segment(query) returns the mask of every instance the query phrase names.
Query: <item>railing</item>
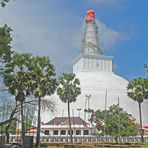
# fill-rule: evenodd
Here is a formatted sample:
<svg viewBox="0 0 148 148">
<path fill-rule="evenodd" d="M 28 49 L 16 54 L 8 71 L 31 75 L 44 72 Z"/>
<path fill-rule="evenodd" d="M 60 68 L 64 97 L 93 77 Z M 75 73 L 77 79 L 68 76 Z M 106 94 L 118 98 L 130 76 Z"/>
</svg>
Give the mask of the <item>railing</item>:
<svg viewBox="0 0 148 148">
<path fill-rule="evenodd" d="M 108 136 L 104 137 L 100 136 L 93 136 L 87 137 L 73 136 L 73 141 L 76 142 L 102 142 L 113 143 L 115 142 L 115 138 L 113 137 Z M 41 142 L 46 142 L 44 143 L 49 142 L 68 142 L 70 141 L 70 137 L 66 136 L 41 136 Z M 118 138 L 118 141 L 122 143 L 131 142 L 139 142 L 141 141 L 141 137 L 137 136 L 133 137 L 122 137 Z M 10 138 L 10 143 L 17 142 L 19 142 L 21 139 L 22 138 L 18 135 L 11 135 Z M 145 142 L 148 142 L 148 136 L 145 136 L 144 139 Z M 35 143 L 35 138 L 37 137 L 34 137 L 34 141 Z"/>
</svg>

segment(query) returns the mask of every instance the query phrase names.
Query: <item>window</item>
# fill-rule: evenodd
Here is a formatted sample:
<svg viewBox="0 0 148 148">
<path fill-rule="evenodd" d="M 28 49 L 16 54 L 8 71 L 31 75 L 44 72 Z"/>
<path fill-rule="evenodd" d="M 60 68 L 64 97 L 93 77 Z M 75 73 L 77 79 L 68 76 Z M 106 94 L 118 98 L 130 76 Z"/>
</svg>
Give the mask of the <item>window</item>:
<svg viewBox="0 0 148 148">
<path fill-rule="evenodd" d="M 53 135 L 58 135 L 58 130 L 54 130 L 53 133 Z"/>
<path fill-rule="evenodd" d="M 84 130 L 84 135 L 89 135 L 89 131 L 88 130 Z"/>
<path fill-rule="evenodd" d="M 65 130 L 61 130 L 61 135 L 66 135 L 66 131 Z"/>
<path fill-rule="evenodd" d="M 76 135 L 81 135 L 81 130 L 76 130 Z"/>
<path fill-rule="evenodd" d="M 70 135 L 70 130 L 68 130 L 68 135 Z M 72 136 L 73 134 L 73 129 L 72 131 Z"/>
<path fill-rule="evenodd" d="M 45 135 L 49 135 L 49 130 L 45 130 L 44 133 Z"/>
</svg>

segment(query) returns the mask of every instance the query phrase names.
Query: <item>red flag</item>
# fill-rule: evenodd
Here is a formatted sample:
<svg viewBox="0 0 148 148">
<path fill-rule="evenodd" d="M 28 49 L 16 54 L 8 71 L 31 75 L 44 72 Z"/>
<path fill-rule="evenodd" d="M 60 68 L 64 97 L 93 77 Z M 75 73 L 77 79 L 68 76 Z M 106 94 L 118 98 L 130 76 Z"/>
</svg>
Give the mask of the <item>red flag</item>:
<svg viewBox="0 0 148 148">
<path fill-rule="evenodd" d="M 84 122 L 83 123 L 84 127 L 87 128 L 88 128 L 88 123 Z"/>
<path fill-rule="evenodd" d="M 145 129 L 148 129 L 148 126 L 144 126 Z"/>
</svg>

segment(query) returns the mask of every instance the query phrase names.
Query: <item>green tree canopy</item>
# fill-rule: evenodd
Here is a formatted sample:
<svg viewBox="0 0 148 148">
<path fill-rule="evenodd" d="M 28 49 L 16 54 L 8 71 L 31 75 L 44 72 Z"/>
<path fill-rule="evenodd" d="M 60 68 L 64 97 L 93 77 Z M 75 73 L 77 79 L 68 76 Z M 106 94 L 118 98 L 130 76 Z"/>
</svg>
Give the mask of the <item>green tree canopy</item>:
<svg viewBox="0 0 148 148">
<path fill-rule="evenodd" d="M 140 102 L 138 103 L 142 103 L 145 99 L 148 99 L 148 95 L 147 91 L 148 87 L 148 79 L 146 78 L 136 78 L 131 81 L 129 83 L 127 87 L 128 91 L 128 96 L 135 101 Z"/>
<path fill-rule="evenodd" d="M 76 101 L 76 97 L 81 93 L 80 85 L 79 87 L 80 83 L 79 81 L 76 77 L 75 79 L 75 74 L 68 74 L 64 73 L 59 79 L 59 86 L 57 90 L 57 93 L 62 101 L 62 102 L 66 103 L 70 102 L 68 103 L 74 102 Z"/>
<path fill-rule="evenodd" d="M 75 102 L 78 95 L 80 95 L 81 92 L 79 78 L 78 80 L 75 76 L 75 74 L 70 74 L 72 73 L 68 74 L 66 73 L 62 75 L 59 79 L 59 85 L 57 89 L 57 95 L 58 93 L 60 100 L 61 98 L 61 101 L 68 104 L 68 116 L 69 120 L 70 136 L 70 142 L 73 142 L 72 135 L 71 127 L 70 114 L 70 104 L 71 102 Z"/>
<path fill-rule="evenodd" d="M 104 132 L 106 135 L 115 136 L 113 137 L 124 136 L 130 136 L 137 135 L 138 131 L 138 129 L 139 125 L 135 123 L 134 119 L 131 114 L 129 114 L 120 107 L 117 105 L 111 105 L 108 110 L 102 110 L 104 111 L 97 110 L 95 113 L 95 120 L 97 128 L 102 131 L 102 135 Z"/>
<path fill-rule="evenodd" d="M 32 95 L 36 97 L 37 98 L 41 97 L 42 98 L 46 96 L 46 95 L 50 95 L 54 93 L 55 89 L 56 89 L 57 83 L 55 76 L 55 70 L 54 66 L 51 62 L 48 57 L 41 57 L 37 56 L 32 58 L 30 63 L 29 66 L 30 73 L 29 74 L 30 79 L 29 84 L 31 86 L 30 88 Z"/>
<path fill-rule="evenodd" d="M 19 102 L 21 105 L 21 111 L 22 129 L 22 141 L 23 141 L 25 134 L 24 117 L 24 111 L 23 107 L 26 96 L 28 96 L 30 94 L 29 91 L 29 86 L 28 79 L 30 78 L 29 75 L 29 69 L 28 67 L 30 63 L 31 59 L 31 55 L 29 54 L 14 54 L 10 62 L 5 65 L 5 69 L 3 73 L 4 82 L 8 89 L 9 93 L 15 97 L 16 102 Z"/>
<path fill-rule="evenodd" d="M 6 64 L 5 69 L 3 73 L 4 83 L 7 87 L 9 92 L 14 96 L 15 96 L 16 101 L 20 101 L 18 102 L 24 101 L 25 97 L 25 95 L 28 95 L 28 84 L 29 74 L 28 67 L 30 64 L 31 59 L 31 55 L 29 54 L 14 54 L 11 61 L 10 62 Z"/>
<path fill-rule="evenodd" d="M 0 0 L 0 3 L 2 7 L 5 7 L 6 5 L 10 0 Z"/>
<path fill-rule="evenodd" d="M 38 120 L 37 131 L 36 144 L 36 148 L 38 148 L 40 143 L 40 125 L 41 121 L 40 117 L 41 103 L 41 99 L 47 95 L 50 95 L 54 93 L 57 86 L 57 82 L 55 76 L 55 69 L 53 65 L 50 61 L 48 57 L 41 57 L 37 56 L 32 58 L 29 67 L 30 72 L 29 75 L 29 82 L 31 94 L 37 98 L 38 98 Z"/>
<path fill-rule="evenodd" d="M 137 101 L 139 106 L 139 111 L 140 123 L 141 137 L 141 141 L 144 141 L 143 137 L 142 126 L 142 118 L 141 107 L 141 103 L 146 99 L 148 99 L 148 78 L 134 78 L 134 79 L 130 81 L 127 87 L 128 93 L 127 93 L 129 97 L 135 101 Z"/>
<path fill-rule="evenodd" d="M 10 61 L 12 52 L 11 49 L 11 44 L 10 46 L 12 39 L 10 32 L 13 30 L 11 28 L 6 25 L 2 26 L 4 27 L 0 27 L 0 62 L 4 62 L 2 63 Z"/>
</svg>

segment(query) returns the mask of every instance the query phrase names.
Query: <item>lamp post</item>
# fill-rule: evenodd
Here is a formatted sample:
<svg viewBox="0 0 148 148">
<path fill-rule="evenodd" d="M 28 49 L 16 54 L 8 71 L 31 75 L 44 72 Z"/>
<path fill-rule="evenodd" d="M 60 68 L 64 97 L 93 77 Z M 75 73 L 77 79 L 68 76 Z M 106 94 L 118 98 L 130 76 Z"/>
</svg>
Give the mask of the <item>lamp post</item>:
<svg viewBox="0 0 148 148">
<path fill-rule="evenodd" d="M 76 109 L 78 110 L 79 114 L 79 129 L 80 127 L 80 114 L 81 108 Z M 79 134 L 80 134 L 80 133 L 79 132 Z"/>
<path fill-rule="evenodd" d="M 85 97 L 86 95 L 86 101 L 85 102 L 89 101 L 88 102 L 88 107 L 87 111 L 88 115 L 88 119 L 87 119 L 89 122 L 89 141 L 90 139 L 90 104 L 91 96 L 93 96 L 89 94 L 88 96 L 86 93 Z M 86 114 L 84 115 L 86 116 Z M 85 104 L 86 106 L 86 103 Z M 87 117 L 85 117 L 85 118 L 86 118 Z"/>
<path fill-rule="evenodd" d="M 88 112 L 89 114 L 88 114 L 88 119 L 87 120 L 90 118 L 90 113 L 89 113 L 89 110 L 90 110 L 90 104 L 89 104 L 89 101 L 91 100 L 91 95 L 90 94 L 89 95 L 86 94 L 85 96 L 87 97 L 85 98 L 85 110 L 84 111 L 85 111 L 85 116 L 84 119 L 86 121 L 86 112 Z M 86 106 L 87 106 L 87 101 L 88 101 L 88 108 L 86 109 Z M 87 111 L 86 110 L 87 110 Z"/>
<path fill-rule="evenodd" d="M 79 118 L 80 116 L 80 114 L 81 108 L 79 108 L 77 109 L 79 113 Z"/>
</svg>

